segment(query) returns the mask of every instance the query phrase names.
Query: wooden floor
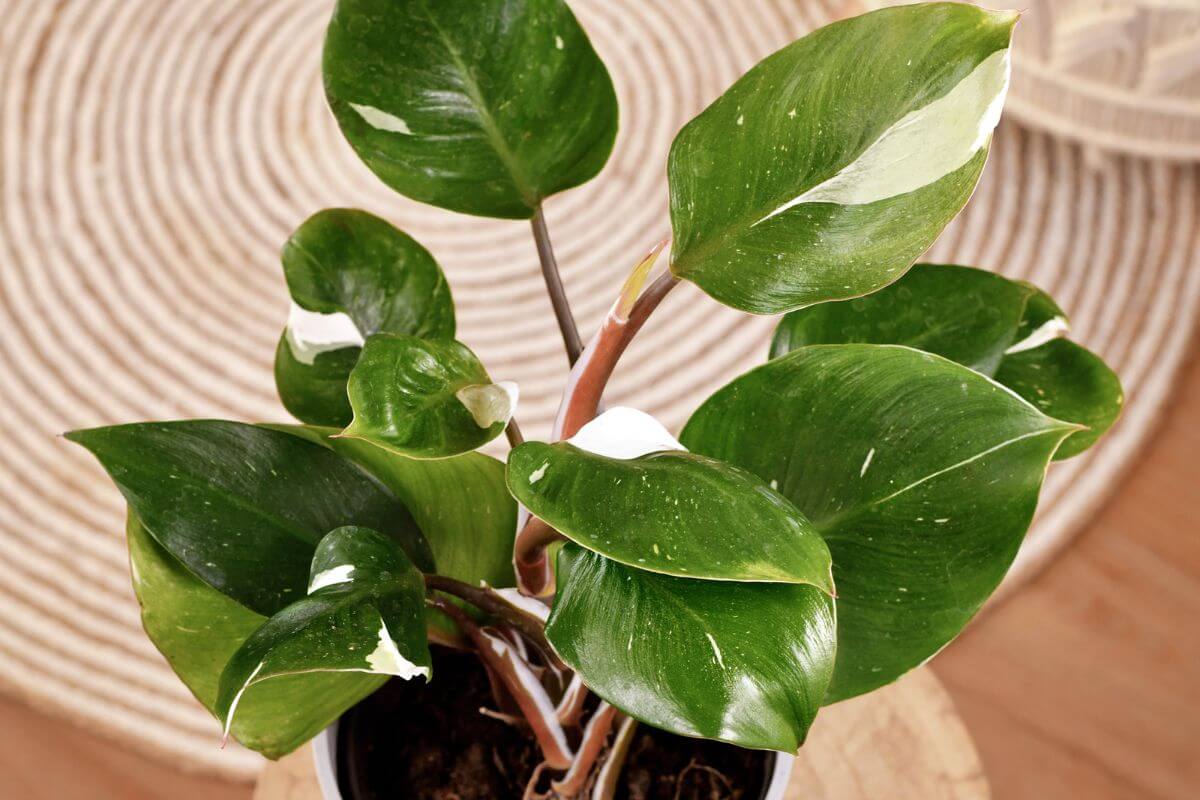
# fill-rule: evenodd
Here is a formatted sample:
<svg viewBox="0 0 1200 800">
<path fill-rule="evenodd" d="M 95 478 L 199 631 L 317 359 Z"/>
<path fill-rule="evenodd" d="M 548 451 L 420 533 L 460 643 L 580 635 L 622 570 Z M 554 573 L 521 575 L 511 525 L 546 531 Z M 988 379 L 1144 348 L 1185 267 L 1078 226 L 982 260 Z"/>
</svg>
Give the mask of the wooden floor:
<svg viewBox="0 0 1200 800">
<path fill-rule="evenodd" d="M 1194 360 L 1156 439 L 1118 493 L 1071 549 L 1044 573 L 972 628 L 935 661 L 935 670 L 946 683 L 978 745 L 997 800 L 1192 800 L 1200 795 L 1200 365 Z M 28 709 L 16 701 L 0 698 L 0 796 L 36 800 L 193 800 L 249 800 L 250 788 L 182 775 Z"/>
<path fill-rule="evenodd" d="M 932 665 L 949 689 L 978 746 L 997 800 L 1089 798 L 1093 800 L 1177 800 L 1200 798 L 1200 361 L 1194 358 L 1165 423 L 1120 490 L 1069 551 L 946 650 Z"/>
</svg>

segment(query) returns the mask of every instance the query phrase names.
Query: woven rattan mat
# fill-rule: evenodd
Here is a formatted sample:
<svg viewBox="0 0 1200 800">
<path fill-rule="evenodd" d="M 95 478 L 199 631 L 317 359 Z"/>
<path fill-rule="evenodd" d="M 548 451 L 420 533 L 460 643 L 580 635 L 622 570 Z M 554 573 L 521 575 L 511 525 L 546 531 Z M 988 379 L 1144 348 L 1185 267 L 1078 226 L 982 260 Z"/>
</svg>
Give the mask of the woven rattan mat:
<svg viewBox="0 0 1200 800">
<path fill-rule="evenodd" d="M 359 165 L 325 110 L 319 75 L 320 42 L 329 10 L 326 0 L 5 0 L 0 23 L 0 421 L 0 679 L 10 690 L 108 736 L 183 766 L 248 777 L 258 757 L 235 748 L 217 750 L 218 730 L 144 638 L 129 584 L 123 538 L 123 502 L 91 458 L 54 435 L 68 429 L 123 421 L 212 416 L 251 420 L 285 418 L 274 396 L 270 363 L 288 305 L 276 254 L 287 233 L 307 215 L 326 205 L 360 205 L 395 220 L 429 247 L 449 272 L 459 309 L 461 337 L 483 357 L 493 375 L 522 383 L 521 419 L 528 435 L 545 435 L 565 366 L 525 224 L 472 219 L 420 206 L 391 194 Z M 1154 425 L 1189 341 L 1200 295 L 1197 169 L 1135 160 L 1085 158 L 1077 147 L 1004 123 L 975 202 L 934 249 L 932 258 L 976 264 L 1034 280 L 1051 291 L 1073 315 L 1076 337 L 1103 354 L 1122 374 L 1129 396 L 1125 418 L 1100 448 L 1051 470 L 1042 515 L 1021 558 L 1015 581 L 1054 552 L 1107 494 Z M 598 181 L 549 202 L 547 213 L 572 301 L 585 331 L 597 323 L 619 279 L 645 249 L 668 232 L 664 164 L 673 133 L 756 59 L 836 14 L 836 0 L 574 0 L 573 5 L 611 69 L 621 98 L 622 128 L 614 157 Z M 685 289 L 676 293 L 627 356 L 616 380 L 618 398 L 679 425 L 705 393 L 763 358 L 773 320 L 741 316 Z"/>
</svg>

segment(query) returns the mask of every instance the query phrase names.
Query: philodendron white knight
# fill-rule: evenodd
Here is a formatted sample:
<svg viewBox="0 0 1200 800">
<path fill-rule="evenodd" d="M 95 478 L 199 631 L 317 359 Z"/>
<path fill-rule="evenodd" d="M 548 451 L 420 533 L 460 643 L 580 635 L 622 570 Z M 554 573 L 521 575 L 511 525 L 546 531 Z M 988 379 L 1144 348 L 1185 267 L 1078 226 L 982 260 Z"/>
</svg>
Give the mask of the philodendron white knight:
<svg viewBox="0 0 1200 800">
<path fill-rule="evenodd" d="M 765 58 L 680 132 L 669 154 L 672 240 L 668 268 L 653 272 L 662 244 L 640 261 L 582 356 L 541 213 L 543 199 L 594 177 L 615 141 L 617 102 L 606 70 L 563 0 L 338 0 L 325 45 L 324 76 L 329 103 L 352 146 L 386 183 L 412 198 L 483 217 L 530 218 L 550 296 L 572 364 L 552 442 L 525 442 L 516 426 L 517 385 L 495 380 L 457 334 L 451 290 L 433 254 L 383 219 L 351 208 L 322 210 L 299 225 L 282 254 L 293 309 L 274 356 L 280 399 L 304 425 L 192 421 L 122 425 L 67 434 L 96 455 L 128 500 L 131 567 L 147 633 L 185 683 L 237 740 L 273 758 L 293 750 L 390 680 L 431 679 L 438 670 L 430 643 L 474 652 L 488 673 L 495 708 L 484 709 L 542 756 L 540 767 L 504 762 L 495 768 L 528 782 L 526 796 L 614 798 L 636 725 L 757 749 L 795 752 L 823 705 L 874 690 L 930 658 L 959 632 L 1004 577 L 1031 519 L 1048 462 L 1087 450 L 1120 413 L 1121 385 L 1099 358 L 1066 338 L 1066 314 L 1038 288 L 966 266 L 913 264 L 967 201 L 981 173 L 1007 88 L 1015 14 L 944 2 L 891 8 L 824 27 Z M 648 414 L 618 406 L 598 416 L 605 387 L 628 343 L 681 278 L 721 302 L 752 313 L 783 313 L 768 360 L 701 402 L 677 439 Z M 504 432 L 512 448 L 503 462 L 477 451 Z"/>
</svg>

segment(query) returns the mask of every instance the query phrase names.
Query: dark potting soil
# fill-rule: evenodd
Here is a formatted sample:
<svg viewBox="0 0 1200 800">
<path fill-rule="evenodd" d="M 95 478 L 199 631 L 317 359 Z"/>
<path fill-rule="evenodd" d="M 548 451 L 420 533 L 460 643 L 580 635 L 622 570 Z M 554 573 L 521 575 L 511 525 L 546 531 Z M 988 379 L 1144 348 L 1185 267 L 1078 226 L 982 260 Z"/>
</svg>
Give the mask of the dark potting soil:
<svg viewBox="0 0 1200 800">
<path fill-rule="evenodd" d="M 430 682 L 393 680 L 341 718 L 338 747 L 339 773 L 344 800 L 519 800 L 541 755 L 529 734 L 478 712 L 480 707 L 495 707 L 485 673 L 474 655 L 434 648 L 434 680 Z M 679 737 L 639 725 L 627 758 L 618 800 L 759 800 L 765 784 L 767 755 L 713 742 Z"/>
</svg>

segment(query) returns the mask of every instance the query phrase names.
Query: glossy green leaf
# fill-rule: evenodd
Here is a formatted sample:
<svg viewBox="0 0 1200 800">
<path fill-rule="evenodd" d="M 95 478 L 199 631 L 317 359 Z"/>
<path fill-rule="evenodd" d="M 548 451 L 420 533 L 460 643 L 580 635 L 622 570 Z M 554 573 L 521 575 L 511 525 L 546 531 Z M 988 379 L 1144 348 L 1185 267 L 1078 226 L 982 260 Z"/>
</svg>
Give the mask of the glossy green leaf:
<svg viewBox="0 0 1200 800">
<path fill-rule="evenodd" d="M 997 381 L 1007 386 L 1051 416 L 1086 426 L 1086 430 L 1077 431 L 1066 439 L 1055 454 L 1055 459 L 1069 458 L 1088 449 L 1108 430 L 1120 415 L 1123 403 L 1123 390 L 1116 374 L 1096 355 L 1073 342 L 1063 339 L 1055 339 L 1032 349 L 1016 352 L 1005 356 L 995 376 Z"/>
<path fill-rule="evenodd" d="M 673 231 L 672 270 L 726 305 L 757 313 L 776 313 L 823 301 L 858 296 L 884 286 L 903 274 L 968 200 L 980 174 L 1008 84 L 1008 48 L 1017 13 L 987 11 L 967 4 L 933 3 L 886 9 L 829 25 L 780 50 L 756 66 L 680 132 L 672 148 L 668 167 Z"/>
<path fill-rule="evenodd" d="M 961 630 L 999 583 L 1012 561 L 1030 522 L 1048 461 L 1063 439 L 1077 427 L 1048 417 L 1002 386 L 973 371 L 938 356 L 899 346 L 853 344 L 807 346 L 750 371 L 716 393 L 692 416 L 680 439 L 691 449 L 741 466 L 772 483 L 805 513 L 829 544 L 838 594 L 838 660 L 828 700 L 841 700 L 885 685 L 932 656 Z"/>
<path fill-rule="evenodd" d="M 134 589 L 140 605 L 143 625 L 151 640 L 195 697 L 215 715 L 219 677 L 230 658 L 267 618 L 249 610 L 199 580 L 161 547 L 131 515 L 127 529 Z M 256 687 L 242 698 L 230 732 L 238 742 L 273 759 L 294 750 L 326 726 L 346 705 L 355 703 L 375 688 L 381 679 L 361 674 L 314 673 L 283 678 Z M 214 742 L 220 727 L 214 722 Z"/>
<path fill-rule="evenodd" d="M 346 137 L 370 169 L 391 187 L 413 199 L 475 215 L 510 218 L 529 218 L 542 198 L 583 183 L 599 172 L 610 154 L 617 129 L 617 102 L 609 75 L 571 11 L 563 0 L 339 0 L 327 33 L 323 63 L 327 99 Z"/>
<path fill-rule="evenodd" d="M 468 453 L 443 459 L 411 459 L 359 440 L 335 437 L 336 429 L 280 425 L 279 430 L 291 432 L 330 447 L 369 472 L 396 494 L 410 511 L 431 547 L 438 573 L 474 585 L 484 582 L 497 587 L 515 586 L 512 564 L 512 547 L 517 524 L 517 505 L 505 486 L 505 465 L 499 461 L 482 453 Z"/>
<path fill-rule="evenodd" d="M 467 347 L 453 340 L 432 341 L 411 337 L 386 334 L 370 337 L 350 378 L 348 392 L 355 417 L 341 435 L 359 439 L 412 458 L 442 458 L 473 450 L 501 435 L 515 408 L 518 393 L 514 383 L 493 384 L 481 363 Z"/>
<path fill-rule="evenodd" d="M 437 262 L 420 244 L 385 221 L 366 212 L 352 209 L 327 209 L 314 214 L 299 227 L 283 248 L 282 263 L 294 306 L 291 318 L 277 349 L 275 366 L 276 384 L 285 407 L 300 420 L 314 424 L 345 426 L 352 417 L 345 385 L 365 337 L 382 332 L 412 335 L 430 339 L 454 338 L 455 329 L 454 309 L 448 284 Z"/>
<path fill-rule="evenodd" d="M 424 569 L 433 567 L 429 546 L 403 505 L 386 489 L 353 464 L 326 449 L 281 432 L 236 422 L 198 420 L 124 425 L 68 433 L 67 438 L 86 447 L 98 458 L 150 534 L 174 557 L 207 584 L 254 611 L 270 616 L 303 594 L 314 549 L 326 530 L 345 524 L 369 525 L 394 538 Z"/>
<path fill-rule="evenodd" d="M 285 329 L 277 345 L 274 364 L 275 385 L 282 403 L 289 413 L 297 419 L 315 424 L 327 424 L 342 427 L 353 418 L 346 388 L 348 377 L 362 350 L 357 345 L 315 354 L 309 364 L 296 358 Z"/>
<path fill-rule="evenodd" d="M 724 741 L 744 747 L 795 752 L 801 744 L 825 694 L 833 668 L 836 636 L 834 602 L 811 585 L 739 583 L 678 578 L 630 568 L 569 543 L 558 560 L 558 592 L 545 632 L 558 653 L 596 694 L 635 718 L 670 732 Z"/>
<path fill-rule="evenodd" d="M 393 540 L 369 529 L 351 526 L 335 529 L 321 540 L 314 555 L 307 594 L 264 622 L 231 657 L 220 678 L 215 710 L 228 730 L 237 717 L 242 698 L 273 679 L 326 673 L 355 674 L 357 679 L 344 682 L 335 713 L 329 714 L 320 727 L 327 725 L 391 675 L 406 679 L 431 676 L 431 659 L 425 634 L 424 577 Z"/>
<path fill-rule="evenodd" d="M 785 315 L 777 328 L 771 346 L 772 359 L 806 345 L 854 343 L 899 344 L 941 355 L 991 377 L 1007 349 L 1014 343 L 1032 288 L 983 270 L 947 265 L 918 264 L 896 282 L 874 293 L 848 301 L 822 303 Z"/>
<path fill-rule="evenodd" d="M 657 573 L 714 580 L 807 583 L 832 593 L 829 550 L 806 518 L 784 497 L 743 470 L 703 456 L 677 451 L 658 452 L 631 459 L 612 458 L 585 451 L 569 443 L 526 442 L 509 453 L 507 481 L 510 491 L 529 511 L 580 545 L 626 565 Z"/>
<path fill-rule="evenodd" d="M 1089 427 L 1071 435 L 1055 455 L 1056 460 L 1069 457 L 1089 448 L 1117 419 L 1124 399 L 1118 377 L 1096 356 L 1076 344 L 1059 339 L 1069 329 L 1064 313 L 1047 294 L 1024 282 L 1012 281 L 985 271 L 962 266 L 919 264 L 894 284 L 860 299 L 820 304 L 788 314 L 779 324 L 771 348 L 772 358 L 811 344 L 866 343 L 906 345 L 955 360 L 1004 384 L 1052 417 Z"/>
</svg>

